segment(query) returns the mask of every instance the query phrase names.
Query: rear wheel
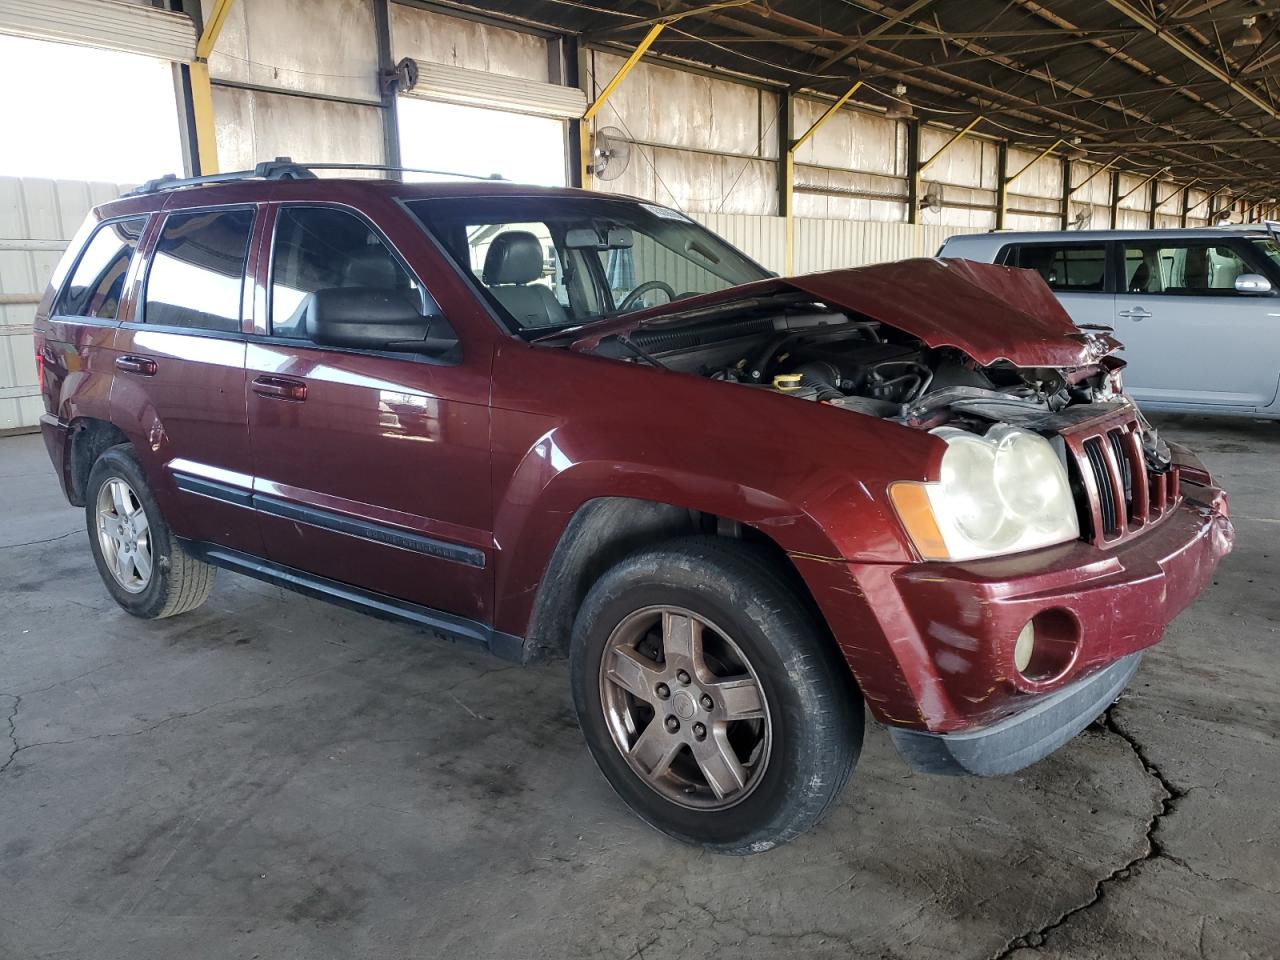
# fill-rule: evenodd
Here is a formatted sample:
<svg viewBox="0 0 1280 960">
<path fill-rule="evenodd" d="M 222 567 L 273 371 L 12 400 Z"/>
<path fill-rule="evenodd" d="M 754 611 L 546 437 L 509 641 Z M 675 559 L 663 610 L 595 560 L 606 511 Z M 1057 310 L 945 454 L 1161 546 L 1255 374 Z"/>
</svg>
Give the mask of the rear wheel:
<svg viewBox="0 0 1280 960">
<path fill-rule="evenodd" d="M 578 616 L 571 647 L 573 687 L 579 720 L 595 760 L 610 783 L 640 817 L 672 837 L 727 853 L 755 853 L 794 838 L 817 822 L 836 799 L 857 760 L 862 738 L 862 700 L 832 644 L 767 557 L 738 542 L 696 537 L 632 556 L 607 572 L 591 590 Z"/>
<path fill-rule="evenodd" d="M 204 603 L 212 590 L 215 568 L 193 557 L 175 540 L 161 514 L 140 467 L 126 444 L 108 449 L 93 465 L 87 486 L 86 521 L 95 562 L 106 587 L 118 604 L 131 614 L 146 619 L 164 618 L 192 610 Z"/>
</svg>

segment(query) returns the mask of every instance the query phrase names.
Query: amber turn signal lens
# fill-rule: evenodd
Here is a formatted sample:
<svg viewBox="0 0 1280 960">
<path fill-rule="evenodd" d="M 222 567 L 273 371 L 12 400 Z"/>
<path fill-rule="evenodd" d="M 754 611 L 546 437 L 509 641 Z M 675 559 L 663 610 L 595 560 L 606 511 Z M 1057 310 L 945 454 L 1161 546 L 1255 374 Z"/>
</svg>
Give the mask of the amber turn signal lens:
<svg viewBox="0 0 1280 960">
<path fill-rule="evenodd" d="M 899 518 L 916 548 L 924 559 L 949 559 L 949 553 L 933 512 L 925 484 L 903 480 L 889 486 L 889 494 Z"/>
</svg>

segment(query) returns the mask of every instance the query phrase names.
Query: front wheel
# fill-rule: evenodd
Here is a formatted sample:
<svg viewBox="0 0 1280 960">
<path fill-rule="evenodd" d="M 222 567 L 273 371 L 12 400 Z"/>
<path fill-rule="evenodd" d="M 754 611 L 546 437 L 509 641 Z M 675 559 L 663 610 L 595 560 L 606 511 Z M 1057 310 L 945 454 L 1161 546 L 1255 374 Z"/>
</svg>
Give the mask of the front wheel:
<svg viewBox="0 0 1280 960">
<path fill-rule="evenodd" d="M 767 556 L 739 542 L 693 537 L 632 556 L 608 571 L 591 589 L 576 620 L 571 648 L 571 673 L 577 714 L 594 759 L 617 793 L 642 819 L 674 838 L 733 855 L 760 852 L 796 837 L 819 821 L 837 797 L 857 761 L 863 734 L 862 700 L 830 641 Z"/>
</svg>

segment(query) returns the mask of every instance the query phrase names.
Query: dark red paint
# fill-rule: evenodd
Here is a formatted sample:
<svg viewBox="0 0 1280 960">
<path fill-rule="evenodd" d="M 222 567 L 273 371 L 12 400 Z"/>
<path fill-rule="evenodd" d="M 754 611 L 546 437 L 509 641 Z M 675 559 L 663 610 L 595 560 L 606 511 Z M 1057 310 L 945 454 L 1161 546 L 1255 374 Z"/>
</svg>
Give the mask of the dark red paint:
<svg viewBox="0 0 1280 960">
<path fill-rule="evenodd" d="M 1061 685 L 1158 640 L 1167 622 L 1197 594 L 1231 544 L 1225 499 L 1198 465 L 1186 463 L 1183 504 L 1144 534 L 1106 551 L 1080 541 L 1007 558 L 959 564 L 920 563 L 887 501 L 887 486 L 897 480 L 936 480 L 944 444 L 925 432 L 768 392 L 510 338 L 396 198 L 530 193 L 507 184 L 412 185 L 367 181 L 244 182 L 121 200 L 95 210 L 96 218 L 228 203 L 256 203 L 241 335 L 221 338 L 155 330 L 134 322 L 141 280 L 155 247 L 161 217 L 151 217 L 130 274 L 118 324 L 50 318 L 51 291 L 38 309 L 36 339 L 44 368 L 45 440 L 64 487 L 70 490 L 67 429 L 86 418 L 115 424 L 131 441 L 177 534 L 235 547 L 282 563 L 524 634 L 550 556 L 573 513 L 595 497 L 633 497 L 710 513 L 754 527 L 787 552 L 812 594 L 878 719 L 941 732 L 987 722 L 1013 710 L 1029 695 Z M 270 236 L 280 202 L 345 204 L 374 221 L 422 280 L 460 337 L 463 359 L 455 365 L 300 347 L 265 337 Z M 918 261 L 763 282 L 679 302 L 679 308 L 792 288 L 896 326 L 931 345 L 952 344 L 984 364 L 1002 357 L 1023 365 L 1075 366 L 1098 359 L 1045 289 L 1025 272 L 955 261 Z M 189 461 L 226 484 L 478 549 L 485 564 L 468 566 L 292 522 L 178 491 L 171 474 L 175 460 Z M 1075 620 L 1083 638 L 1070 671 L 1050 685 L 1008 677 L 1009 646 L 1027 618 L 1049 608 Z M 660 322 L 662 308 L 584 330 L 587 339 L 646 320 Z M 152 363 L 121 370 L 123 357 Z"/>
</svg>

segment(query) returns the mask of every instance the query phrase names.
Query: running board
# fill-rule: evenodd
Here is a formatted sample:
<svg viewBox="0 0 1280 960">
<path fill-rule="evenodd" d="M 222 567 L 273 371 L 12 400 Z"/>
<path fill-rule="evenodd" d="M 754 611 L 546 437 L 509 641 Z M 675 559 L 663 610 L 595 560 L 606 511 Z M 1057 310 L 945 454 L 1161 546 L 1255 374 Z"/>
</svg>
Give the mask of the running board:
<svg viewBox="0 0 1280 960">
<path fill-rule="evenodd" d="M 229 548 L 209 543 L 178 538 L 186 550 L 204 562 L 242 574 L 318 599 L 324 600 L 370 615 L 419 625 L 451 637 L 477 643 L 498 657 L 519 663 L 526 663 L 525 642 L 522 638 L 496 630 L 480 622 L 308 573 Z"/>
</svg>

